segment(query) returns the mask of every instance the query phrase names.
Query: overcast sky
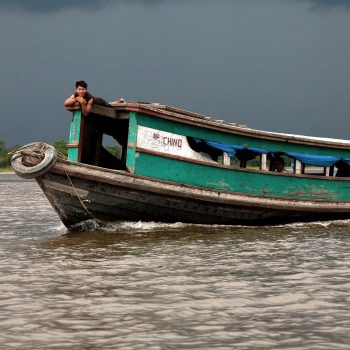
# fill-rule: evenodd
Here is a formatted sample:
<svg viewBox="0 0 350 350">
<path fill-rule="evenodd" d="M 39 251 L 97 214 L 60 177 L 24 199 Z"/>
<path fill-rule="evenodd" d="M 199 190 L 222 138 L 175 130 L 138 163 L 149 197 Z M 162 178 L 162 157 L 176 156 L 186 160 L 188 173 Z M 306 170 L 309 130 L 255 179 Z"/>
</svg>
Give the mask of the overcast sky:
<svg viewBox="0 0 350 350">
<path fill-rule="evenodd" d="M 130 101 L 152 101 L 175 106 L 229 121 L 234 121 L 259 129 L 328 137 L 350 139 L 350 0 L 99 0 L 0 0 L 0 138 L 9 146 L 37 141 L 51 142 L 56 139 L 68 139 L 71 114 L 64 109 L 63 102 L 73 91 L 74 81 L 84 79 L 89 83 L 90 92 L 111 101 L 122 96 Z"/>
</svg>

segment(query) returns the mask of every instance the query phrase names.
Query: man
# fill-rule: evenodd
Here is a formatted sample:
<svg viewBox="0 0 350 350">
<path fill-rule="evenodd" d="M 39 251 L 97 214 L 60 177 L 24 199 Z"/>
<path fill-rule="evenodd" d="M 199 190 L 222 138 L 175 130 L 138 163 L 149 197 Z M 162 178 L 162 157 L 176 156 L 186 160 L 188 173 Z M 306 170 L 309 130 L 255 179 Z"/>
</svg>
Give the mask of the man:
<svg viewBox="0 0 350 350">
<path fill-rule="evenodd" d="M 281 157 L 277 157 L 272 160 L 271 170 L 275 172 L 285 173 L 289 173 L 287 169 L 284 168 L 284 159 Z"/>
<path fill-rule="evenodd" d="M 82 81 L 77 81 L 75 85 L 76 89 L 74 94 L 65 100 L 64 104 L 66 107 L 74 105 L 77 101 L 80 104 L 81 110 L 84 116 L 87 116 L 91 112 L 92 106 L 95 103 L 103 106 L 110 107 L 110 105 L 104 99 L 97 97 L 92 96 L 87 89 L 88 85 L 85 81 L 81 80 Z M 121 103 L 125 103 L 125 100 L 122 98 L 115 102 Z"/>
<path fill-rule="evenodd" d="M 65 100 L 64 105 L 67 107 L 73 105 L 77 102 L 80 104 L 83 115 L 86 116 L 91 112 L 92 105 L 94 101 L 92 96 L 87 90 L 88 85 L 85 81 L 81 80 L 82 81 L 77 81 L 75 85 L 76 89 L 74 94 L 67 99 Z"/>
</svg>

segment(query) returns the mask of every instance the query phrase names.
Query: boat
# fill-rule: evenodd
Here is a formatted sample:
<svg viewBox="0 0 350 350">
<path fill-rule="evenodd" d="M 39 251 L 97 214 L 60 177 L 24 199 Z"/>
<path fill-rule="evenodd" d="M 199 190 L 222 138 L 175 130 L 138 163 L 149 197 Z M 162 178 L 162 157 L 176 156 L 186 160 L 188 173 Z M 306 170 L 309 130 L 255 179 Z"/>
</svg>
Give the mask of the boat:
<svg viewBox="0 0 350 350">
<path fill-rule="evenodd" d="M 110 107 L 94 105 L 89 116 L 83 116 L 79 106 L 72 106 L 68 110 L 72 115 L 68 147 L 68 159 L 58 154 L 52 146 L 38 142 L 23 146 L 13 155 L 11 165 L 19 177 L 35 179 L 64 224 L 70 230 L 74 230 L 85 221 L 94 220 L 102 223 L 121 221 L 147 221 L 171 223 L 178 222 L 197 224 L 240 225 L 271 225 L 297 222 L 350 219 L 350 141 L 288 134 L 257 130 L 235 123 L 229 123 L 200 114 L 157 103 L 137 102 L 111 103 Z M 288 164 L 288 172 L 272 172 L 271 165 L 275 157 L 283 157 Z M 112 140 L 117 146 L 118 153 L 112 154 L 106 145 L 106 140 Z"/>
</svg>

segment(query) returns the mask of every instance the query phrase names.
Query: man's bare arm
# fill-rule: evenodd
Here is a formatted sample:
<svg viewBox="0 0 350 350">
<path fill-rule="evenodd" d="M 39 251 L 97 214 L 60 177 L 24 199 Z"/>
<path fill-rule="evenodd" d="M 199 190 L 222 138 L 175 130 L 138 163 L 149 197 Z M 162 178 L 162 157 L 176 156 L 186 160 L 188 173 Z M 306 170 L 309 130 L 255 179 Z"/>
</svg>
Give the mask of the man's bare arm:
<svg viewBox="0 0 350 350">
<path fill-rule="evenodd" d="M 93 102 L 93 98 L 91 98 L 87 103 L 85 99 L 81 97 L 77 97 L 76 100 L 80 103 L 82 112 L 84 116 L 87 116 L 91 111 Z"/>
<path fill-rule="evenodd" d="M 67 107 L 75 104 L 77 101 L 74 95 L 71 96 L 67 99 L 65 100 L 64 105 Z"/>
</svg>

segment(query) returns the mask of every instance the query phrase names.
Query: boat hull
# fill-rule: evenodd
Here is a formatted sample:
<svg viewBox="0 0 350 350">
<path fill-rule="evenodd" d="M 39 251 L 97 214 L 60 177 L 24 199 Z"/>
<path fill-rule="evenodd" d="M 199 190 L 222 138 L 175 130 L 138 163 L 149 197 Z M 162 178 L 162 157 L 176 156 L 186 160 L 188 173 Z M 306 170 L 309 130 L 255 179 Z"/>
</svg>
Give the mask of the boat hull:
<svg viewBox="0 0 350 350">
<path fill-rule="evenodd" d="M 208 189 L 149 178 L 132 174 L 125 171 L 108 170 L 88 165 L 71 162 L 59 159 L 52 168 L 43 175 L 36 178 L 38 183 L 65 225 L 72 230 L 81 222 L 92 219 L 105 222 L 118 221 L 135 221 L 180 222 L 199 224 L 228 224 L 261 225 L 322 220 L 343 219 L 350 218 L 350 204 L 345 201 L 329 201 L 283 198 L 249 195 Z"/>
</svg>

